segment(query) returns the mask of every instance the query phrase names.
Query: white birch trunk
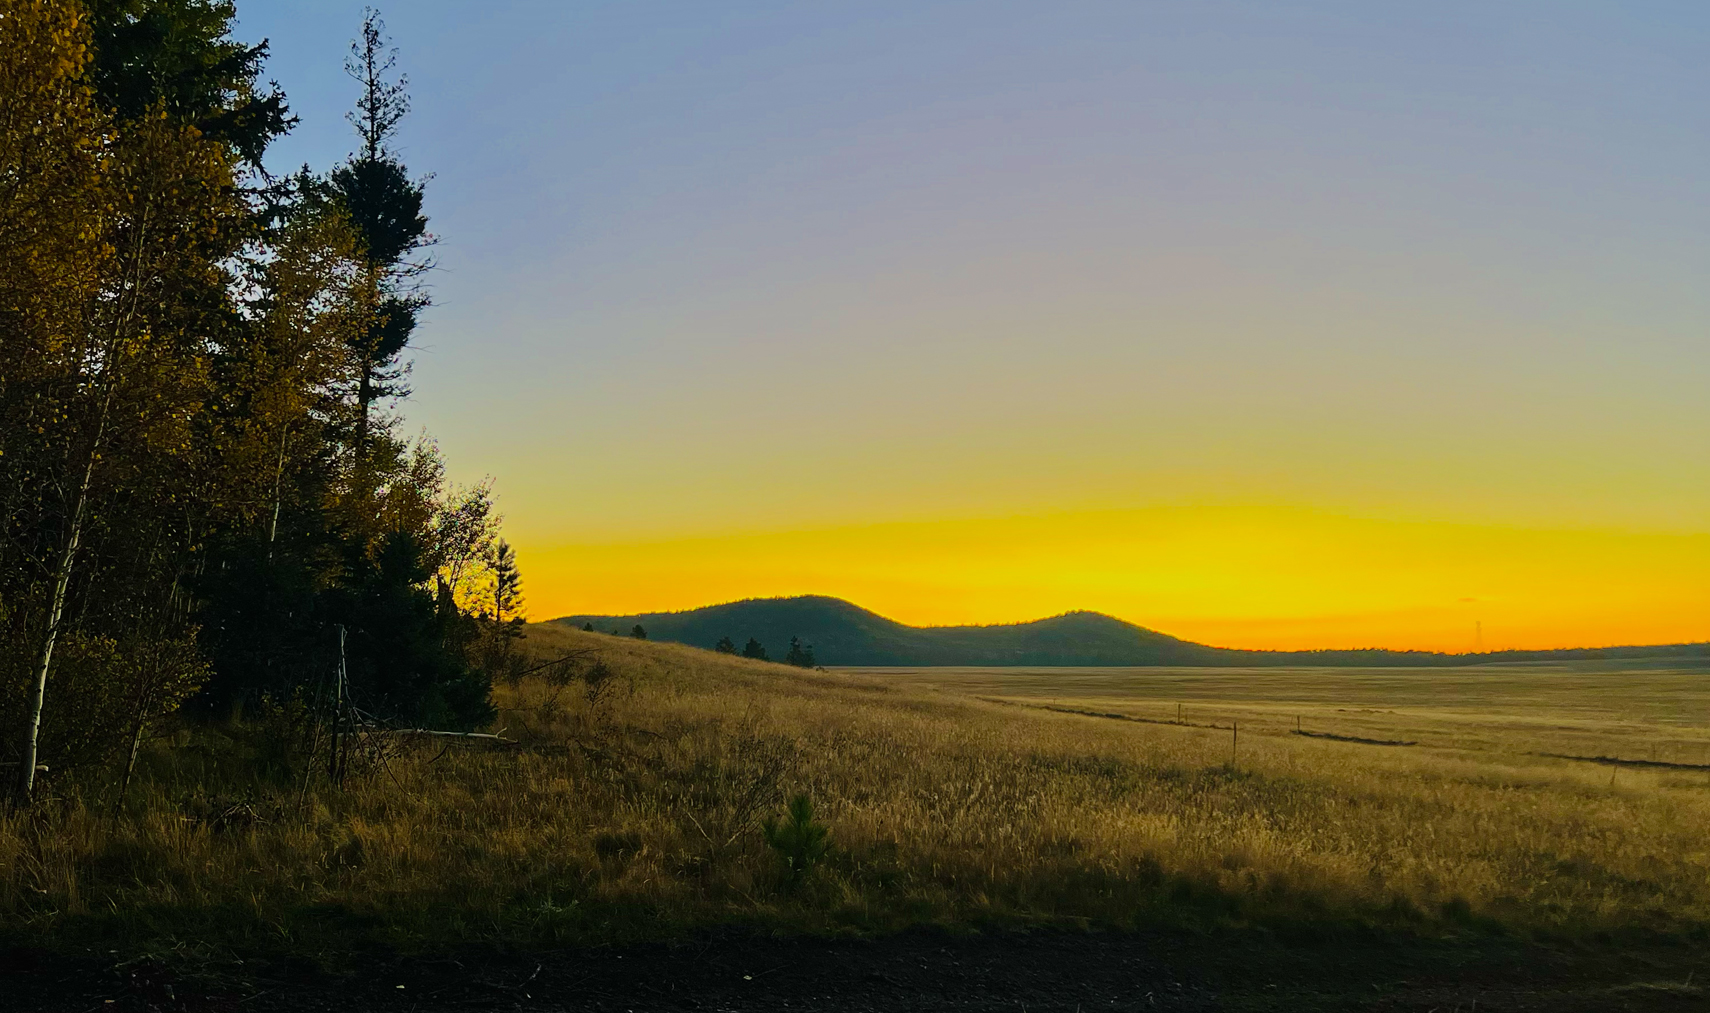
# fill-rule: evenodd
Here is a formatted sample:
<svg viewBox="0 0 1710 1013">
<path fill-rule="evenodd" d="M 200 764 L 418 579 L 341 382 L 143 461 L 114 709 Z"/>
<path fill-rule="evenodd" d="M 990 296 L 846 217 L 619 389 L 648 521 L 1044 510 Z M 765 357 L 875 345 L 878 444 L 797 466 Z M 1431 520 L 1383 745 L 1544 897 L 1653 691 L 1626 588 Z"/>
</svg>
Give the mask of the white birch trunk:
<svg viewBox="0 0 1710 1013">
<path fill-rule="evenodd" d="M 99 437 L 103 434 L 97 433 L 97 447 L 91 448 L 72 514 L 70 529 L 56 565 L 46 631 L 41 656 L 36 668 L 28 706 L 28 721 L 18 787 L 20 798 L 27 801 L 33 792 L 39 749 L 39 734 L 45 698 L 45 691 L 54 651 L 60 630 L 74 560 L 81 538 L 83 518 L 98 452 Z M 101 429 L 105 426 L 104 410 Z"/>
</svg>

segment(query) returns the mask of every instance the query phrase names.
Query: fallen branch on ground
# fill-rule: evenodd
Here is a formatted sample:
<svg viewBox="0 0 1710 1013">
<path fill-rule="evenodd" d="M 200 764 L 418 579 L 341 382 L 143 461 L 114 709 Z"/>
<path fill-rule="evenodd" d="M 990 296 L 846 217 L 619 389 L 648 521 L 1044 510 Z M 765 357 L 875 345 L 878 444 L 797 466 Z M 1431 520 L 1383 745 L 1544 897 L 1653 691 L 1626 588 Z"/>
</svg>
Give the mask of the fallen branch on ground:
<svg viewBox="0 0 1710 1013">
<path fill-rule="evenodd" d="M 411 729 L 363 729 L 361 733 L 369 735 L 421 736 L 441 738 L 489 741 L 507 745 L 517 744 L 518 740 L 508 738 L 496 733 L 458 732 L 413 728 Z"/>
</svg>

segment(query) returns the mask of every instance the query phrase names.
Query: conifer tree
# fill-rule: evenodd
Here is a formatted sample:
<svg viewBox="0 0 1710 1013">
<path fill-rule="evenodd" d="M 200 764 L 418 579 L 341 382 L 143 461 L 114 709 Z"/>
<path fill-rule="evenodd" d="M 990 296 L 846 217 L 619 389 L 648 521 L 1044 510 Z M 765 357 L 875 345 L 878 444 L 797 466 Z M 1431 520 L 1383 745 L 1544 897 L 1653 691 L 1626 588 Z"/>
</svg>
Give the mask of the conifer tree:
<svg viewBox="0 0 1710 1013">
<path fill-rule="evenodd" d="M 784 660 L 786 664 L 804 668 L 811 668 L 816 667 L 812 647 L 801 643 L 798 637 L 791 637 L 790 647 Z"/>
<path fill-rule="evenodd" d="M 259 88 L 260 72 L 270 50 L 267 41 L 248 46 L 231 38 L 228 32 L 237 12 L 230 0 L 86 0 L 93 53 L 87 77 L 99 108 L 112 111 L 119 122 L 137 121 L 153 109 L 194 127 L 206 139 L 230 147 L 241 161 L 257 170 L 271 141 L 289 131 L 296 121 L 277 85 Z"/>
<path fill-rule="evenodd" d="M 493 607 L 493 619 L 495 623 L 504 623 L 508 615 L 513 615 L 520 609 L 522 601 L 520 573 L 516 564 L 514 550 L 502 539 L 497 542 L 492 565 L 494 576 Z"/>
<path fill-rule="evenodd" d="M 410 108 L 405 75 L 396 75 L 397 51 L 389 47 L 380 13 L 369 7 L 364 13 L 360 39 L 353 42 L 345 70 L 361 86 L 356 108 L 346 116 L 359 134 L 361 148 L 331 173 L 330 184 L 361 241 L 370 308 L 367 326 L 352 339 L 351 349 L 357 359 L 356 412 L 353 452 L 355 467 L 364 475 L 372 452 L 372 416 L 376 401 L 408 395 L 404 380 L 407 369 L 399 361 L 429 300 L 417 281 L 433 265 L 425 259 L 411 259 L 433 243 L 423 211 L 424 180 L 412 180 L 393 147 L 398 127 Z"/>
</svg>

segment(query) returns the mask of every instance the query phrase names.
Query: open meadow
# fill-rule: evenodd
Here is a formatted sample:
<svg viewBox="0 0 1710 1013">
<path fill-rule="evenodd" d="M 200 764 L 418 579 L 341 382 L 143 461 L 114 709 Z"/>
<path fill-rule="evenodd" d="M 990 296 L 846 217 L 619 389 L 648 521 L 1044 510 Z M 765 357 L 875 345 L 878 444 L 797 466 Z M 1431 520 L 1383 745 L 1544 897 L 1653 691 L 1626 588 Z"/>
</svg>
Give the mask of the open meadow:
<svg viewBox="0 0 1710 1013">
<path fill-rule="evenodd" d="M 813 671 L 546 625 L 531 627 L 524 647 L 538 660 L 572 659 L 497 688 L 499 741 L 371 737 L 342 790 L 311 765 L 287 710 L 220 725 L 185 725 L 150 745 L 123 806 L 68 785 L 35 812 L 0 816 L 0 919 L 14 943 L 159 956 L 222 968 L 238 956 L 352 970 L 371 960 L 473 946 L 631 945 L 721 931 L 880 935 L 913 927 L 1234 932 L 1305 943 L 1380 938 L 1668 949 L 1694 955 L 1710 920 L 1710 771 L 1701 673 L 1566 669 L 1366 671 L 1050 670 Z M 793 873 L 761 830 L 797 794 L 808 796 L 831 844 L 823 859 Z"/>
<path fill-rule="evenodd" d="M 1268 738 L 1281 734 L 1405 744 L 1438 758 L 1560 770 L 1563 765 L 1539 761 L 1565 758 L 1684 775 L 1697 770 L 1710 775 L 1710 668 L 1669 668 L 1621 661 L 1582 661 L 1430 669 L 1408 668 L 1013 668 L 839 669 L 883 679 L 894 686 L 938 691 L 1066 713 L 1083 712 L 1186 727 L 1214 726 Z M 1710 787 L 1702 774 L 1696 778 L 1651 780 L 1642 783 Z M 1368 762 L 1377 754 L 1354 750 Z"/>
</svg>

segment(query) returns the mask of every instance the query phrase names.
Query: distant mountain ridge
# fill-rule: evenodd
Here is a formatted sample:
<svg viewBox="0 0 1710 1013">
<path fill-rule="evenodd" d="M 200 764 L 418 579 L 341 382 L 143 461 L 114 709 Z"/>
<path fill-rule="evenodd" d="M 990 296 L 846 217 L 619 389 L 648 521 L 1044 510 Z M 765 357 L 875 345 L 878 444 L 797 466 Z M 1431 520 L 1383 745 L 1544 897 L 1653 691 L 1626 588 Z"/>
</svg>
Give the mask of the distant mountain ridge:
<svg viewBox="0 0 1710 1013">
<path fill-rule="evenodd" d="M 1078 611 L 1023 623 L 985 626 L 913 627 L 828 595 L 741 600 L 679 612 L 618 616 L 570 615 L 551 622 L 626 634 L 639 623 L 651 638 L 711 649 L 724 636 L 741 648 L 750 637 L 759 641 L 775 660 L 782 657 L 792 636 L 812 646 L 819 664 L 838 666 L 1029 666 L 1052 667 L 1153 666 L 1399 666 L 1420 667 L 1551 660 L 1622 659 L 1710 663 L 1710 643 L 1541 651 L 1510 651 L 1463 655 L 1415 651 L 1361 650 L 1315 651 L 1255 651 L 1220 648 L 1185 641 L 1096 612 Z"/>
</svg>

